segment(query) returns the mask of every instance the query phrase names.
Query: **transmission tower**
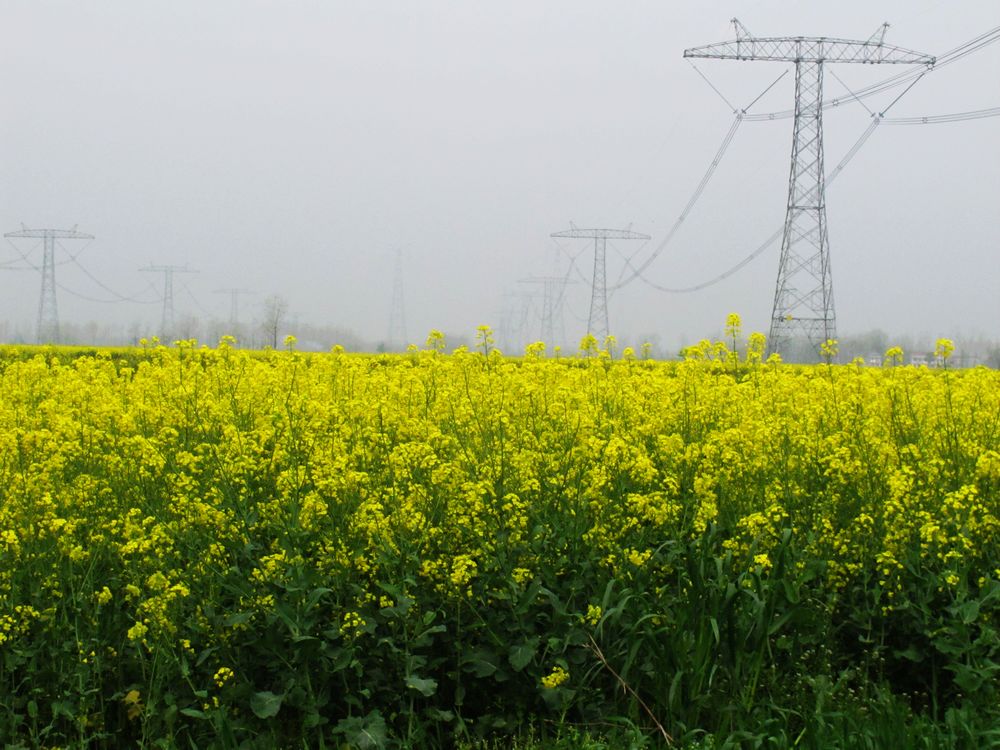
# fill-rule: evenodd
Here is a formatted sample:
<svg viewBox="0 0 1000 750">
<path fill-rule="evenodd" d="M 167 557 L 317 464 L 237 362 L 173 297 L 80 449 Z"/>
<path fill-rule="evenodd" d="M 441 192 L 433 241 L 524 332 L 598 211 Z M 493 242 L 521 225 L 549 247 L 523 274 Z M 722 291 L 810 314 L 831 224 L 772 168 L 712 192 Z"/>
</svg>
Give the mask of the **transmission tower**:
<svg viewBox="0 0 1000 750">
<path fill-rule="evenodd" d="M 565 333 L 562 329 L 562 313 L 565 290 L 565 286 L 574 282 L 562 276 L 536 276 L 520 279 L 519 283 L 540 285 L 542 289 L 542 297 L 540 315 L 540 328 L 541 340 L 551 347 L 557 344 L 556 332 L 557 326 L 560 330 L 561 338 L 565 338 Z"/>
<path fill-rule="evenodd" d="M 497 340 L 502 350 L 509 351 L 515 351 L 520 349 L 525 345 L 527 336 L 527 322 L 537 296 L 537 290 L 505 291 L 502 296 L 502 305 L 497 333 Z"/>
<path fill-rule="evenodd" d="M 516 338 L 518 334 L 515 330 L 515 312 L 523 292 L 505 291 L 502 296 L 499 318 L 496 335 L 497 342 L 501 350 L 509 352 L 515 350 L 518 344 Z"/>
<path fill-rule="evenodd" d="M 861 41 L 819 37 L 753 37 L 737 19 L 732 19 L 737 39 L 684 50 L 683 57 L 788 62 L 795 63 L 795 103 L 790 175 L 785 223 L 768 342 L 769 352 L 781 352 L 796 335 L 804 335 L 815 348 L 837 336 L 827 231 L 822 118 L 823 104 L 823 71 L 825 63 L 905 64 L 934 65 L 935 57 L 885 44 L 886 23 L 868 40 Z"/>
<path fill-rule="evenodd" d="M 196 273 L 196 271 L 185 266 L 169 265 L 150 265 L 139 269 L 142 272 L 162 272 L 164 276 L 163 305 L 160 330 L 160 334 L 167 342 L 172 337 L 174 329 L 174 318 L 173 279 L 174 273 Z"/>
<path fill-rule="evenodd" d="M 408 340 L 405 319 L 403 285 L 402 251 L 396 250 L 392 297 L 390 311 L 387 343 L 389 350 L 401 350 L 407 346 Z"/>
<path fill-rule="evenodd" d="M 221 294 L 230 294 L 230 312 L 228 320 L 228 324 L 230 328 L 229 334 L 237 337 L 240 324 L 239 313 L 239 299 L 240 295 L 251 294 L 250 290 L 239 288 L 225 288 L 214 290 L 214 293 Z"/>
<path fill-rule="evenodd" d="M 36 334 L 37 343 L 55 343 L 59 341 L 59 323 L 56 296 L 55 269 L 55 244 L 57 239 L 94 239 L 94 235 L 78 232 L 75 227 L 69 230 L 47 229 L 29 229 L 25 226 L 21 231 L 4 234 L 8 238 L 43 238 L 43 258 L 41 287 Z"/>
<path fill-rule="evenodd" d="M 609 325 L 607 305 L 606 262 L 606 245 L 608 239 L 648 240 L 651 236 L 626 230 L 606 229 L 580 229 L 572 225 L 572 229 L 551 234 L 555 238 L 593 238 L 595 242 L 594 267 L 592 279 L 592 295 L 587 327 L 587 333 L 596 337 L 602 344 L 609 333 Z"/>
</svg>

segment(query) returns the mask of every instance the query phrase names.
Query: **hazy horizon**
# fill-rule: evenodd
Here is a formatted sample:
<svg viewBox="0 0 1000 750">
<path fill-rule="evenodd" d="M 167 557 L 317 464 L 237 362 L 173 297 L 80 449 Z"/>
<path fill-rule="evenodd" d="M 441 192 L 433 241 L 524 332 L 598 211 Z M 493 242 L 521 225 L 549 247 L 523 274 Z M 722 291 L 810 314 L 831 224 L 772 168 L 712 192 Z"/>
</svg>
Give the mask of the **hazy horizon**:
<svg viewBox="0 0 1000 750">
<path fill-rule="evenodd" d="M 884 20 L 891 24 L 886 42 L 937 56 L 998 25 L 996 2 L 848 2 L 820 6 L 773 0 L 672 6 L 645 0 L 624 5 L 601 1 L 491 4 L 450 2 L 180 2 L 159 6 L 113 1 L 86 3 L 11 0 L 6 7 L 10 38 L 2 54 L 7 109 L 2 118 L 3 191 L 0 195 L 0 232 L 77 226 L 97 239 L 57 246 L 58 306 L 62 322 L 159 328 L 163 276 L 138 270 L 151 265 L 187 265 L 198 272 L 175 278 L 175 315 L 226 320 L 230 312 L 229 287 L 250 290 L 240 301 L 240 319 L 249 324 L 269 295 L 287 299 L 289 319 L 305 325 L 339 327 L 373 343 L 387 338 L 396 250 L 402 251 L 407 338 L 421 343 L 433 327 L 471 338 L 480 323 L 500 327 L 505 305 L 525 277 L 555 275 L 570 277 L 565 314 L 566 342 L 580 340 L 589 304 L 592 243 L 548 236 L 571 226 L 627 228 L 653 236 L 649 242 L 609 242 L 608 282 L 621 278 L 626 254 L 641 262 L 659 245 L 697 186 L 734 118 L 730 109 L 681 55 L 685 48 L 731 39 L 734 14 L 757 36 L 810 35 L 867 39 Z M 1000 338 L 995 254 L 1000 245 L 1000 121 L 994 118 L 947 124 L 882 124 L 826 194 L 838 331 L 845 336 L 878 329 L 900 337 Z M 717 276 L 754 251 L 784 220 L 792 121 L 744 122 L 702 198 L 646 276 L 659 285 L 684 288 Z M 746 330 L 768 331 L 780 243 L 730 277 L 696 294 L 664 294 L 636 279 L 610 296 L 611 332 L 632 340 L 656 335 L 665 348 L 722 329 L 727 312 L 740 312 Z M 918 117 L 999 107 L 1000 43 L 927 75 L 893 106 L 888 117 Z M 0 316 L 10 330 L 35 330 L 41 275 L 11 268 L 42 261 L 40 240 L 12 240 L 0 254 Z M 790 65 L 703 60 L 696 67 L 737 107 L 746 106 Z M 824 113 L 827 175 L 872 120 L 865 107 L 848 101 Z M 899 66 L 829 65 L 825 81 L 827 96 L 840 96 L 901 71 Z M 793 76 L 787 75 L 749 111 L 780 112 L 792 107 Z M 898 88 L 864 103 L 878 113 L 901 92 Z"/>
</svg>

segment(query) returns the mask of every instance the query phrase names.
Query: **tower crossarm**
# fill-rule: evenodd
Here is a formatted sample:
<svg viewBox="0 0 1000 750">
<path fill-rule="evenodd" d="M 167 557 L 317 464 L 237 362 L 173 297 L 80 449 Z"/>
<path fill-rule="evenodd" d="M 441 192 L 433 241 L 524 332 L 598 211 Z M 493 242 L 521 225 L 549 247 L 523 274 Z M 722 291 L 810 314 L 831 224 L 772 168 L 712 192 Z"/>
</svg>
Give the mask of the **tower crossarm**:
<svg viewBox="0 0 1000 750">
<path fill-rule="evenodd" d="M 936 57 L 907 49 L 886 44 L 881 39 L 873 38 L 865 41 L 823 37 L 747 37 L 686 49 L 682 55 L 686 58 L 700 58 L 794 62 L 825 62 L 881 64 L 915 64 L 934 65 Z"/>
<path fill-rule="evenodd" d="M 46 229 L 28 229 L 26 228 L 20 231 L 5 233 L 3 237 L 10 238 L 37 238 L 68 239 L 95 239 L 94 235 L 89 234 L 72 230 Z"/>
<path fill-rule="evenodd" d="M 553 233 L 550 236 L 554 238 L 580 238 L 603 239 L 618 239 L 647 240 L 651 237 L 645 234 L 629 231 L 631 230 L 605 229 L 588 229 L 574 228 L 574 229 Z"/>
</svg>

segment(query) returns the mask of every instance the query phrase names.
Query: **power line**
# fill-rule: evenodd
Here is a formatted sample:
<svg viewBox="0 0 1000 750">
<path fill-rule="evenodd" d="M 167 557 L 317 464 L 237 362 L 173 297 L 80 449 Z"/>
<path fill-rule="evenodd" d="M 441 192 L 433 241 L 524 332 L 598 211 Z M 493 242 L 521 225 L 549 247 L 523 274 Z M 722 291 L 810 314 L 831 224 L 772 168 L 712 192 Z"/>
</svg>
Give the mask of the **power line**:
<svg viewBox="0 0 1000 750">
<path fill-rule="evenodd" d="M 157 304 L 163 300 L 158 297 L 152 300 L 146 300 L 138 299 L 137 296 L 126 296 L 119 293 L 102 282 L 78 261 L 76 257 L 72 257 L 72 262 L 92 281 L 105 291 L 112 295 L 116 299 L 110 300 L 103 300 L 91 299 L 90 301 L 102 302 L 103 303 L 126 302 L 141 304 Z M 155 290 L 150 283 L 147 287 L 152 288 L 155 294 Z M 78 294 L 76 296 L 86 299 L 90 299 Z"/>
<path fill-rule="evenodd" d="M 628 258 L 616 283 L 608 289 L 610 294 L 625 286 L 636 278 L 658 257 L 671 241 L 704 192 L 733 140 L 737 131 L 748 109 L 770 91 L 789 71 L 785 70 L 742 109 L 733 109 L 735 117 L 712 161 L 685 206 L 665 237 L 650 256 L 636 270 L 630 263 L 645 247 L 645 243 Z M 692 66 L 705 82 L 729 104 L 727 100 L 703 73 L 692 62 Z M 624 278 L 626 271 L 630 266 L 633 272 L 628 278 Z"/>
<path fill-rule="evenodd" d="M 614 291 L 628 284 L 636 278 L 658 257 L 671 241 L 686 219 L 706 188 L 734 138 L 737 130 L 744 118 L 743 112 L 738 112 L 733 120 L 708 168 L 684 207 L 664 238 L 649 257 L 627 278 L 620 280 L 608 290 Z"/>
<path fill-rule="evenodd" d="M 885 122 L 893 124 L 904 124 L 908 125 L 919 124 L 932 124 L 958 122 L 989 118 L 1000 116 L 1000 107 L 947 114 L 913 117 L 907 117 L 885 118 Z"/>
<path fill-rule="evenodd" d="M 80 239 L 93 240 L 95 236 L 77 231 L 75 226 L 70 230 L 52 229 L 30 229 L 22 224 L 22 230 L 5 234 L 5 238 L 35 238 L 43 240 L 43 261 L 41 271 L 41 286 L 36 335 L 38 343 L 56 343 L 60 340 L 55 275 L 55 247 L 57 239 Z M 32 265 L 22 253 L 26 262 Z"/>
<path fill-rule="evenodd" d="M 747 256 L 734 265 L 723 272 L 703 282 L 685 287 L 667 287 L 651 281 L 641 274 L 637 277 L 648 286 L 662 292 L 680 294 L 700 291 L 722 281 L 731 276 L 754 260 L 772 245 L 782 234 L 785 229 L 782 225 L 760 245 Z M 830 186 L 859 151 L 878 127 L 882 120 L 876 117 L 872 119 L 868 126 L 831 172 L 825 183 L 826 187 Z"/>
<path fill-rule="evenodd" d="M 56 283 L 58 288 L 74 297 L 90 302 L 101 304 L 119 304 L 123 301 L 120 299 L 102 299 L 89 296 L 78 292 L 60 283 Z M 156 304 L 161 300 L 154 300 L 147 302 L 140 302 L 140 304 Z M 149 288 L 152 288 L 151 283 Z"/>
<path fill-rule="evenodd" d="M 851 101 L 858 101 L 907 84 L 912 85 L 927 73 L 938 71 L 1000 40 L 1000 26 L 997 26 L 938 56 L 933 66 L 920 70 L 910 70 L 898 73 L 849 93 L 847 97 L 836 97 L 822 101 L 823 109 L 832 108 Z M 794 108 L 777 112 L 749 114 L 744 118 L 750 122 L 756 122 L 792 118 L 795 113 Z"/>
<path fill-rule="evenodd" d="M 160 337 L 165 340 L 169 340 L 173 336 L 174 322 L 174 294 L 173 277 L 175 273 L 197 273 L 186 266 L 168 265 L 151 265 L 138 269 L 142 272 L 162 272 L 164 276 L 164 289 L 162 299 L 163 305 L 161 319 Z"/>
<path fill-rule="evenodd" d="M 865 41 L 802 36 L 768 37 L 751 36 L 734 18 L 737 39 L 684 50 L 684 58 L 789 62 L 795 66 L 795 91 L 791 165 L 786 213 L 768 341 L 769 352 L 783 352 L 794 336 L 805 336 L 817 352 L 825 341 L 836 338 L 836 323 L 827 229 L 822 114 L 826 104 L 824 97 L 824 69 L 833 63 L 922 65 L 924 69 L 882 113 L 893 106 L 935 62 L 935 57 L 884 43 L 886 24 Z M 872 133 L 879 122 L 876 117 L 869 127 Z"/>
<path fill-rule="evenodd" d="M 887 118 L 875 115 L 866 129 L 836 166 L 825 182 L 828 188 L 874 132 L 880 123 L 911 125 L 959 122 L 996 117 L 1000 116 L 1000 107 L 963 112 L 928 116 Z M 747 256 L 723 272 L 703 282 L 685 287 L 668 287 L 654 282 L 642 275 L 642 269 L 637 269 L 632 264 L 630 259 L 625 259 L 626 266 L 633 270 L 633 277 L 637 277 L 646 285 L 661 292 L 681 294 L 700 291 L 726 279 L 747 265 L 766 250 L 782 234 L 780 228 Z"/>
<path fill-rule="evenodd" d="M 593 335 L 600 341 L 604 341 L 610 333 L 607 305 L 608 286 L 606 280 L 606 248 L 608 239 L 649 240 L 651 236 L 624 229 L 612 229 L 602 228 L 580 229 L 571 224 L 571 229 L 551 234 L 553 237 L 594 239 L 594 269 L 592 277 L 592 289 L 590 311 L 588 319 L 587 333 Z"/>
</svg>

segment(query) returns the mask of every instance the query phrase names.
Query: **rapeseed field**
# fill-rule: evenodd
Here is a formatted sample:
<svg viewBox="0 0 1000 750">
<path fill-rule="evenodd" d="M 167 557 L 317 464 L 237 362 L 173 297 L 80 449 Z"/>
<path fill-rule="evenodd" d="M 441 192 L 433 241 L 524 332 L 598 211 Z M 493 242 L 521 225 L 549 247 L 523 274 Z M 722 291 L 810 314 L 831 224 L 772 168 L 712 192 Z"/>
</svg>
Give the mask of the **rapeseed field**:
<svg viewBox="0 0 1000 750">
<path fill-rule="evenodd" d="M 7 747 L 406 747 L 499 746 L 526 736 L 608 738 L 609 746 L 793 747 L 987 746 L 1000 738 L 1000 373 L 986 369 L 951 370 L 949 342 L 940 342 L 941 369 L 903 367 L 899 350 L 889 350 L 882 368 L 858 364 L 796 366 L 765 359 L 762 335 L 743 341 L 733 318 L 727 340 L 690 347 L 679 362 L 660 362 L 588 341 L 571 357 L 534 345 L 518 358 L 499 353 L 484 327 L 474 349 L 449 352 L 440 333 L 402 355 L 305 354 L 294 350 L 243 352 L 228 338 L 212 349 L 189 342 L 127 350 L 1 349 L 0 357 L 0 738 Z"/>
</svg>

